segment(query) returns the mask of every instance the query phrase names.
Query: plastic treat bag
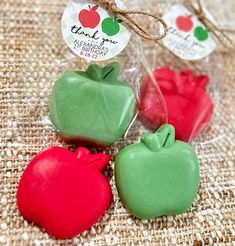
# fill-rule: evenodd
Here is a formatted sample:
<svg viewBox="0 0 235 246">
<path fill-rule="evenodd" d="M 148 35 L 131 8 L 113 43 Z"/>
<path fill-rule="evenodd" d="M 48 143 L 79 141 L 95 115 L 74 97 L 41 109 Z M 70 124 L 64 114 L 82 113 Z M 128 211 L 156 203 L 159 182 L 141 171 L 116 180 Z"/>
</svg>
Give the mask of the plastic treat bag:
<svg viewBox="0 0 235 246">
<path fill-rule="evenodd" d="M 114 51 L 109 44 L 116 44 L 124 40 L 111 38 L 120 32 L 125 37 L 125 29 L 120 28 L 110 28 L 110 22 L 119 25 L 119 20 L 113 20 L 108 17 L 102 20 L 102 16 L 97 17 L 96 13 L 100 6 L 85 4 L 86 8 L 78 9 L 69 8 L 68 19 L 62 22 L 62 29 L 71 31 L 75 36 L 96 40 L 98 44 L 90 45 L 89 41 L 73 39 L 73 37 L 62 33 L 70 50 L 66 47 L 65 43 L 61 43 L 60 49 L 56 49 L 52 46 L 45 46 L 45 49 L 51 49 L 52 56 L 49 60 L 40 56 L 40 50 L 35 47 L 27 57 L 38 56 L 43 58 L 40 64 L 45 72 L 38 73 L 37 81 L 28 80 L 34 83 L 33 86 L 28 83 L 24 86 L 31 86 L 34 90 L 31 96 L 30 105 L 19 120 L 35 124 L 38 136 L 35 134 L 27 148 L 33 148 L 34 154 L 41 148 L 45 149 L 48 145 L 66 145 L 54 133 L 52 129 L 66 140 L 76 141 L 76 145 L 66 147 L 76 148 L 78 143 L 94 144 L 105 147 L 111 145 L 124 135 L 128 138 L 131 133 L 138 139 L 140 130 L 135 126 L 131 127 L 136 117 L 136 103 L 140 82 L 146 70 L 150 71 L 148 67 L 143 65 L 144 56 L 140 39 L 134 34 L 125 50 L 119 55 L 112 59 L 100 61 L 100 56 L 112 56 L 120 51 L 118 46 Z M 59 200 L 65 197 L 72 199 L 72 190 L 77 184 L 70 180 L 68 175 L 68 183 L 71 187 L 64 189 L 65 193 L 58 194 L 50 184 L 54 184 L 53 177 L 61 184 L 66 177 L 61 170 L 62 179 L 54 177 L 64 161 L 67 172 L 72 166 L 71 158 L 63 161 L 59 156 L 60 149 L 64 158 L 73 156 L 71 152 L 57 148 L 48 150 L 48 155 L 41 159 L 43 164 L 49 162 L 49 183 L 46 169 L 38 172 L 33 168 L 28 177 L 36 180 L 39 185 L 39 197 L 41 192 L 40 184 L 47 183 L 52 192 Z M 50 216 L 51 202 L 44 195 L 41 200 L 46 206 L 43 214 L 46 223 L 40 225 L 47 230 L 49 234 L 61 239 L 68 238 L 76 235 L 71 226 L 72 222 L 68 221 L 68 231 L 57 230 L 57 225 L 46 227 L 54 219 Z M 85 23 L 88 19 L 82 16 L 85 14 L 94 14 L 99 21 Z M 36 202 L 32 208 L 32 221 L 37 222 L 34 218 L 37 211 L 41 211 Z M 22 201 L 24 205 L 24 193 L 28 190 L 32 191 L 29 180 L 26 176 L 26 186 L 26 190 L 23 189 Z M 82 167 L 89 158 L 89 151 L 83 148 L 84 156 Z M 74 154 L 74 162 L 77 163 L 82 154 L 77 150 Z M 84 192 L 84 188 L 81 188 L 85 203 L 92 201 Z M 63 219 L 69 214 L 62 201 Z M 79 49 L 79 55 L 88 59 L 78 58 L 77 53 L 73 54 L 70 49 L 74 51 Z M 20 208 L 20 202 L 18 206 L 22 215 L 28 220 L 30 215 L 24 214 Z M 105 172 L 106 176 L 111 176 L 110 165 Z M 24 67 L 24 76 L 31 75 L 29 71 Z M 85 179 L 84 184 L 89 189 L 93 189 Z M 93 214 L 87 221 L 93 221 L 97 214 Z M 156 86 L 156 97 L 162 99 Z M 84 30 L 78 24 L 74 25 L 78 21 L 83 24 Z M 82 171 L 74 170 L 79 173 L 84 177 Z M 38 141 L 39 136 L 43 136 L 42 141 Z M 98 161 L 95 157 L 91 165 Z M 78 207 L 78 215 L 83 212 Z M 80 178 L 77 183 L 82 187 Z M 50 38 L 47 32 L 45 40 Z M 40 124 L 44 124 L 44 128 L 39 128 Z M 98 31 L 93 27 L 98 24 Z M 98 194 L 102 201 L 103 194 Z M 82 228 L 88 226 L 86 221 Z M 37 190 L 34 197 L 37 201 Z M 95 152 L 98 148 L 90 150 Z M 72 201 L 71 206 L 77 202 Z M 64 220 L 60 218 L 59 224 Z M 102 175 L 98 172 L 99 179 Z M 87 24 L 90 28 L 84 28 Z M 19 202 L 21 196 L 17 196 Z M 59 34 L 57 29 L 54 33 Z M 95 183 L 93 177 L 91 182 Z M 97 167 L 103 170 L 104 167 Z M 53 59 L 53 54 L 57 59 Z M 34 117 L 34 121 L 29 120 Z M 75 227 L 77 226 L 75 217 Z M 101 208 L 102 214 L 104 209 Z M 92 62 L 88 60 L 96 60 Z M 95 205 L 95 209 L 99 208 Z"/>
<path fill-rule="evenodd" d="M 154 130 L 160 126 L 163 123 L 157 107 L 155 105 L 155 100 L 154 95 L 152 95 L 153 84 L 156 83 L 159 85 L 165 101 L 168 115 L 168 123 L 174 125 L 176 132 L 176 138 L 180 140 L 187 141 L 192 140 L 200 134 L 209 122 L 212 116 L 214 107 L 211 99 L 208 95 L 205 90 L 209 82 L 209 79 L 207 75 L 196 75 L 194 71 L 188 70 L 184 70 L 179 73 L 167 67 L 154 69 L 155 82 L 149 76 L 142 84 L 139 108 L 140 119 L 143 124 L 150 129 Z"/>
<path fill-rule="evenodd" d="M 137 103 L 139 99 L 140 84 L 145 75 L 151 71 L 144 54 L 142 46 L 143 41 L 124 24 L 112 15 L 108 16 L 106 11 L 97 4 L 91 1 L 70 1 L 65 11 L 61 22 L 63 38 L 65 42 L 70 49 L 67 49 L 62 60 L 65 72 L 53 79 L 53 86 L 49 101 L 50 117 L 53 126 L 56 132 L 66 140 L 79 143 L 85 143 L 106 146 L 111 145 L 123 136 L 127 137 L 129 131 L 137 116 Z M 166 116 L 165 103 L 157 85 L 154 89 L 155 98 L 158 99 L 158 107 L 162 118 L 166 123 Z M 138 9 L 138 4 L 130 1 L 124 3 L 125 7 Z M 88 20 L 89 15 L 92 21 Z M 84 58 L 80 60 L 79 56 Z M 134 135 L 138 137 L 139 133 Z"/>
<path fill-rule="evenodd" d="M 222 66 L 219 55 L 216 51 L 216 43 L 212 34 L 205 40 L 198 40 L 197 27 L 202 24 L 197 22 L 197 17 L 191 15 L 183 10 L 172 2 L 168 5 L 166 9 L 161 9 L 163 16 L 166 16 L 166 21 L 170 32 L 166 38 L 162 40 L 162 47 L 155 45 L 146 46 L 146 52 L 149 64 L 151 64 L 151 70 L 153 71 L 152 78 L 148 75 L 142 81 L 140 93 L 139 108 L 139 119 L 142 125 L 149 130 L 156 130 L 161 124 L 165 123 L 161 116 L 157 106 L 157 100 L 151 92 L 154 87 L 159 86 L 166 104 L 167 117 L 167 121 L 175 126 L 177 139 L 185 141 L 191 141 L 196 139 L 203 131 L 207 126 L 207 130 L 213 122 L 218 116 L 212 113 L 218 111 L 220 104 L 220 94 L 219 83 L 221 83 L 223 75 Z M 182 17 L 186 17 L 186 23 L 182 23 Z M 149 29 L 155 29 L 150 22 Z M 202 56 L 201 59 L 196 59 L 197 56 Z M 207 51 L 204 54 L 203 50 Z M 195 47 L 197 44 L 199 48 Z"/>
<path fill-rule="evenodd" d="M 56 60 L 48 60 L 48 64 L 44 64 L 45 68 L 50 75 L 50 83 L 46 85 L 47 89 L 47 93 L 45 97 L 40 99 L 42 103 L 49 105 L 48 97 L 50 97 L 54 83 L 67 71 L 85 71 L 90 65 L 95 63 L 103 67 L 113 62 L 118 62 L 120 65 L 120 72 L 117 78 L 130 86 L 135 93 L 136 105 L 136 110 L 129 121 L 129 126 L 122 130 L 122 135 L 126 137 L 126 140 L 131 139 L 135 140 L 147 130 L 153 130 L 160 125 L 168 122 L 167 107 L 166 102 L 152 73 L 153 69 L 167 66 L 179 73 L 185 70 L 191 69 L 195 74 L 204 74 L 208 75 L 210 83 L 209 82 L 208 89 L 215 105 L 215 107 L 219 107 L 219 92 L 216 85 L 222 76 L 222 70 L 219 62 L 219 58 L 216 52 L 209 56 L 193 63 L 189 63 L 171 54 L 166 48 L 162 49 L 156 43 L 142 39 L 137 35 L 133 33 L 127 46 L 123 51 L 113 58 L 103 61 L 90 61 L 86 59 L 82 59 L 69 49 L 65 42 L 61 33 L 61 26 L 59 22 L 56 30 L 50 38 L 56 37 L 55 43 L 58 42 L 58 35 L 60 39 L 59 49 L 55 50 L 53 47 L 49 47 L 56 56 Z M 154 107 L 157 111 L 158 117 L 158 122 L 155 127 L 146 128 L 146 124 L 139 120 L 138 114 L 138 107 L 140 104 L 140 89 L 143 82 L 148 76 L 152 76 L 153 84 L 152 91 Z M 107 136 L 111 133 L 110 129 L 114 129 L 118 131 L 118 127 L 121 125 L 121 121 L 110 127 L 108 122 L 105 118 L 110 111 L 109 107 L 110 103 L 105 99 L 107 94 L 101 89 L 99 92 L 100 98 L 104 98 L 103 103 L 106 107 L 99 108 L 100 112 L 95 116 L 87 110 L 87 124 L 94 126 L 98 116 L 101 121 L 105 122 L 105 129 L 108 133 Z M 129 9 L 140 9 L 145 8 L 143 1 L 123 1 L 123 4 Z M 151 19 L 146 18 L 142 23 L 146 29 L 153 33 L 157 33 L 156 26 L 158 25 L 152 23 Z M 49 112 L 47 110 L 42 117 L 43 124 L 48 128 L 53 129 L 49 116 Z M 195 133 L 194 128 L 187 140 L 191 140 Z M 44 80 L 44 76 L 39 76 L 38 81 Z M 159 9 L 163 14 L 167 9 Z M 41 50 L 31 50 L 35 54 Z M 112 92 L 115 96 L 115 88 Z M 38 104 L 32 100 L 32 104 Z M 72 141 L 77 139 L 72 137 Z M 78 18 L 78 12 L 75 17 Z M 123 120 L 120 114 L 120 120 Z M 96 3 L 91 6 L 96 6 Z M 103 145 L 110 145 L 106 143 Z M 186 124 L 184 128 L 188 126 Z M 113 139 L 110 143 L 114 141 Z"/>
</svg>

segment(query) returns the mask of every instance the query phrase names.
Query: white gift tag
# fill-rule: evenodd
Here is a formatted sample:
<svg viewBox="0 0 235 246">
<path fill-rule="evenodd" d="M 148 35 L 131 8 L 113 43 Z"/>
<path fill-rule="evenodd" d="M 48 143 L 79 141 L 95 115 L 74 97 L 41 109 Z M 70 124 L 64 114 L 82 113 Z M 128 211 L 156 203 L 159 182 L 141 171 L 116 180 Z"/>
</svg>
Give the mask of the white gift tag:
<svg viewBox="0 0 235 246">
<path fill-rule="evenodd" d="M 216 43 L 211 35 L 204 25 L 199 21 L 197 17 L 181 4 L 176 4 L 171 7 L 163 17 L 167 24 L 169 29 L 167 36 L 163 40 L 163 44 L 170 50 L 175 54 L 181 58 L 187 60 L 197 60 L 205 57 L 209 55 L 216 47 Z"/>
<path fill-rule="evenodd" d="M 73 52 L 79 56 L 87 60 L 98 61 L 106 60 L 111 58 L 117 55 L 125 48 L 128 43 L 130 39 L 131 34 L 129 30 L 121 23 L 121 20 L 116 19 L 112 16 L 107 13 L 107 11 L 100 6 L 91 1 L 83 0 L 70 0 L 70 1 L 64 12 L 61 23 L 63 37 L 66 43 Z"/>
</svg>

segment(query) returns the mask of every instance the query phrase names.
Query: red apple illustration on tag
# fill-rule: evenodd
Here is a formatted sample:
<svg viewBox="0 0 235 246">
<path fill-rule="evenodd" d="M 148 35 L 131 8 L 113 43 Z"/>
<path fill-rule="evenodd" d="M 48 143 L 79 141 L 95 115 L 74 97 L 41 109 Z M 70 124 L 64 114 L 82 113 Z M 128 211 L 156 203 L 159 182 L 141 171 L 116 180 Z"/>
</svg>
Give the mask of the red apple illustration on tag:
<svg viewBox="0 0 235 246">
<path fill-rule="evenodd" d="M 190 32 L 188 31 L 192 30 L 193 26 L 192 15 L 189 15 L 185 16 L 181 16 L 177 17 L 176 22 L 176 24 L 179 30 L 186 32 Z"/>
<path fill-rule="evenodd" d="M 93 29 L 94 28 L 99 24 L 100 20 L 100 15 L 95 11 L 98 9 L 98 5 L 91 7 L 89 4 L 89 10 L 84 9 L 79 12 L 78 18 L 80 22 L 84 28 L 89 28 Z"/>
<path fill-rule="evenodd" d="M 17 195 L 17 203 L 19 211 L 24 218 L 37 224 L 46 230 L 48 234 L 59 239 L 64 239 L 71 238 L 90 228 L 95 223 L 99 220 L 109 206 L 111 199 L 111 189 L 108 180 L 101 174 L 101 170 L 105 168 L 109 161 L 109 156 L 101 153 L 97 154 L 90 154 L 89 150 L 85 148 L 78 148 L 75 153 L 61 147 L 52 147 L 41 152 L 34 157 L 27 167 L 22 176 L 19 185 Z"/>
<path fill-rule="evenodd" d="M 112 36 L 116 35 L 120 31 L 120 27 L 119 23 L 123 22 L 122 21 L 122 20 L 117 19 L 113 19 L 108 17 L 107 18 L 103 20 L 101 26 L 102 24 L 102 31 L 108 35 L 108 36 Z"/>
</svg>

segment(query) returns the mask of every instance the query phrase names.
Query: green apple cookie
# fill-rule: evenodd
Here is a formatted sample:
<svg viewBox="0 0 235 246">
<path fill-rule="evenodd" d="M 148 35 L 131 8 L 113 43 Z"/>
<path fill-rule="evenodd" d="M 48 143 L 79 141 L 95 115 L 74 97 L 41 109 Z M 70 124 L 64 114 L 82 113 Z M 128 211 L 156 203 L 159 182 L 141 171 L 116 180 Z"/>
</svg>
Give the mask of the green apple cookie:
<svg viewBox="0 0 235 246">
<path fill-rule="evenodd" d="M 115 180 L 118 192 L 121 200 L 124 205 L 132 214 L 141 219 L 148 219 L 164 215 L 175 215 L 185 212 L 192 204 L 197 194 L 199 183 L 199 165 L 195 151 L 187 143 L 180 141 L 175 141 L 175 131 L 172 125 L 163 125 L 154 133 L 149 133 L 142 137 L 139 143 L 130 145 L 120 151 L 116 159 L 115 168 Z"/>
<path fill-rule="evenodd" d="M 95 64 L 89 66 L 87 71 L 69 71 L 64 73 L 63 76 L 56 81 L 52 91 L 49 107 L 50 110 L 51 120 L 57 133 L 70 140 L 86 142 L 96 144 L 100 144 L 106 146 L 110 145 L 123 135 L 130 123 L 133 117 L 135 109 L 135 100 L 134 93 L 130 86 L 123 82 L 117 79 L 119 73 L 120 67 L 118 63 L 112 63 L 103 68 Z"/>
</svg>

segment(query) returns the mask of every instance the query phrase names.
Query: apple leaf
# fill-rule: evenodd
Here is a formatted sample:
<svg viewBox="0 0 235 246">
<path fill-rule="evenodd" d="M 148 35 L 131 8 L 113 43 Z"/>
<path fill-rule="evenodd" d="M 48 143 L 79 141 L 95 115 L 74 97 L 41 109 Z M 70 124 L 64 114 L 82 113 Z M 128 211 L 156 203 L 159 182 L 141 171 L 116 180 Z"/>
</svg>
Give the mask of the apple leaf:
<svg viewBox="0 0 235 246">
<path fill-rule="evenodd" d="M 97 4 L 95 7 L 94 5 L 91 9 L 92 11 L 96 11 L 97 10 L 99 6 Z"/>
<path fill-rule="evenodd" d="M 118 24 L 119 23 L 122 23 L 123 21 L 119 19 L 117 19 Z"/>
<path fill-rule="evenodd" d="M 169 124 L 165 124 L 158 128 L 158 129 L 155 133 L 155 135 L 159 137 L 160 140 L 161 138 L 161 146 L 164 147 L 171 147 L 175 142 L 175 130 L 173 126 Z"/>
<path fill-rule="evenodd" d="M 79 148 L 77 148 L 77 150 L 75 152 L 76 157 L 81 161 L 82 161 L 85 163 L 86 163 L 93 168 L 94 168 L 100 171 L 104 169 L 108 164 L 110 159 L 110 156 L 106 154 L 101 153 L 95 154 L 91 154 L 89 150 L 87 148 L 81 147 Z"/>
<path fill-rule="evenodd" d="M 90 155 L 88 162 L 89 166 L 97 170 L 101 171 L 109 164 L 110 156 L 106 154 L 100 153 L 96 154 Z"/>
<path fill-rule="evenodd" d="M 156 152 L 160 150 L 161 148 L 161 144 L 158 136 L 155 135 L 157 134 L 148 133 L 142 137 L 141 140 L 150 150 Z"/>
<path fill-rule="evenodd" d="M 99 65 L 95 64 L 93 64 L 89 66 L 86 72 L 88 76 L 92 79 L 96 81 L 100 81 L 102 78 L 102 69 Z"/>
</svg>

